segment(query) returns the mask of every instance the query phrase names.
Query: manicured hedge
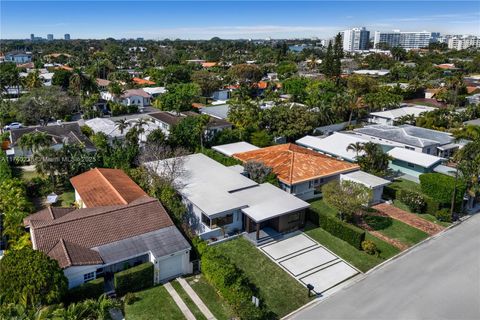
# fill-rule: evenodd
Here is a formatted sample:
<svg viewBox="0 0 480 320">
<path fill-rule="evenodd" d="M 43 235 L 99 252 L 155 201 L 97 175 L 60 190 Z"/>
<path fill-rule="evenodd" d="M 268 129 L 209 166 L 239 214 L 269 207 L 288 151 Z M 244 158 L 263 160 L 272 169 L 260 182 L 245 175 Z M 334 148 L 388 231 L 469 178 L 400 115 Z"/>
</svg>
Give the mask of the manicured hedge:
<svg viewBox="0 0 480 320">
<path fill-rule="evenodd" d="M 451 203 L 452 196 L 455 186 L 455 178 L 453 177 L 438 173 L 428 173 L 422 174 L 419 178 L 422 192 L 438 202 L 443 206 L 447 205 Z M 457 188 L 455 201 L 458 205 L 462 201 L 465 190 L 465 185 L 458 179 L 456 183 Z"/>
<path fill-rule="evenodd" d="M 226 301 L 232 309 L 239 319 L 269 319 L 269 312 L 265 305 L 261 305 L 259 309 L 251 302 L 252 296 L 259 296 L 259 294 L 253 290 L 253 286 L 243 272 L 226 256 L 222 254 L 214 247 L 203 247 L 201 261 L 202 272 L 209 283 L 211 283 Z"/>
<path fill-rule="evenodd" d="M 326 213 L 315 211 L 310 209 L 308 215 L 309 220 L 313 222 L 331 234 L 345 241 L 353 246 L 358 249 L 362 249 L 362 243 L 365 239 L 365 232 L 359 228 L 344 222 L 337 218 Z"/>
<path fill-rule="evenodd" d="M 149 262 L 142 264 L 123 271 L 119 272 L 114 275 L 114 279 L 115 289 L 116 293 L 121 296 L 129 292 L 133 292 L 142 290 L 149 287 L 153 286 L 154 280 L 154 267 L 153 263 Z"/>
<path fill-rule="evenodd" d="M 69 303 L 81 301 L 92 298 L 95 299 L 104 293 L 104 277 L 92 280 L 77 287 L 70 289 L 67 294 L 65 300 Z"/>
<path fill-rule="evenodd" d="M 397 190 L 388 186 L 384 186 L 383 191 L 383 197 L 386 198 L 393 200 L 395 200 L 397 195 Z"/>
<path fill-rule="evenodd" d="M 418 192 L 404 189 L 402 189 L 398 191 L 397 196 L 398 200 L 402 201 L 405 204 L 414 212 L 419 213 L 425 212 L 426 204 L 424 197 L 424 195 Z"/>
<path fill-rule="evenodd" d="M 435 215 L 438 211 L 440 207 L 440 204 L 435 200 L 428 196 L 425 196 L 424 194 L 425 208 L 425 213 L 436 216 Z"/>
</svg>

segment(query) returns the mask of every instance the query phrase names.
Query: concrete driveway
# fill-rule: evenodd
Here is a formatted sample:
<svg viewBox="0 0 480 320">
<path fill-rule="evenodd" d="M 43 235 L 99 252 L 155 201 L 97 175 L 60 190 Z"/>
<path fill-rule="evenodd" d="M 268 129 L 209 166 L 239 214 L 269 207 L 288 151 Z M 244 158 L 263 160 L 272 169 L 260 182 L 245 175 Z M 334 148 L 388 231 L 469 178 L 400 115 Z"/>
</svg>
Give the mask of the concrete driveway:
<svg viewBox="0 0 480 320">
<path fill-rule="evenodd" d="M 288 319 L 366 319 L 370 320 L 415 319 L 480 319 L 480 213 L 459 225 L 440 234 L 369 274 L 359 282 L 293 315 Z"/>
<path fill-rule="evenodd" d="M 300 234 L 295 236 L 268 244 L 260 247 L 263 252 L 291 275 L 304 285 L 313 284 L 315 293 L 320 294 L 324 294 L 328 291 L 338 286 L 359 273 L 359 271 L 354 268 L 314 240 L 304 234 Z"/>
</svg>

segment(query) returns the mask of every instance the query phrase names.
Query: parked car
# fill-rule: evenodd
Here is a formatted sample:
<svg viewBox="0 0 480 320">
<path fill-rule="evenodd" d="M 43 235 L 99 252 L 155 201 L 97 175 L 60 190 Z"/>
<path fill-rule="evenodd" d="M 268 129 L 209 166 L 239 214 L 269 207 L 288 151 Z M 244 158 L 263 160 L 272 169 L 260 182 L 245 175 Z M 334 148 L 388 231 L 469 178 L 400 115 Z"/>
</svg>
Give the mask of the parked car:
<svg viewBox="0 0 480 320">
<path fill-rule="evenodd" d="M 18 129 L 23 127 L 23 125 L 21 123 L 17 122 L 14 122 L 10 123 L 11 124 L 5 126 L 4 129 L 5 130 Z"/>
</svg>

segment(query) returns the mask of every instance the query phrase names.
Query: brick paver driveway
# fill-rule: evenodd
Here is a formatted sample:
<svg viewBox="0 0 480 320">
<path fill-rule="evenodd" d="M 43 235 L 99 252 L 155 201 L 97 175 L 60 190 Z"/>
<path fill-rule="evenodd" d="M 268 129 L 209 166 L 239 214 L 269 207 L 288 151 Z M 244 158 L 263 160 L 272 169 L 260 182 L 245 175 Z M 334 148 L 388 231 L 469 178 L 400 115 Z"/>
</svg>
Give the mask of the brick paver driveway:
<svg viewBox="0 0 480 320">
<path fill-rule="evenodd" d="M 414 214 L 407 212 L 387 203 L 381 203 L 372 207 L 381 213 L 403 222 L 413 227 L 425 232 L 431 236 L 445 229 L 443 226 L 434 223 L 426 220 Z"/>
</svg>

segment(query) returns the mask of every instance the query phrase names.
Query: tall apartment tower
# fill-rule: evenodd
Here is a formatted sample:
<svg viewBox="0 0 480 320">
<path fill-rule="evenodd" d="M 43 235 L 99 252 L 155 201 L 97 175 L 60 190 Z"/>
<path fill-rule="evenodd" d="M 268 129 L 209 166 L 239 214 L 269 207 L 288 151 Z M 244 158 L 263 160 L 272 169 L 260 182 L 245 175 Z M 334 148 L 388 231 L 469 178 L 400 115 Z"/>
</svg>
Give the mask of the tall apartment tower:
<svg viewBox="0 0 480 320">
<path fill-rule="evenodd" d="M 64 35 L 64 40 L 70 40 L 71 38 L 70 37 L 70 33 L 69 35 L 68 33 Z"/>
<path fill-rule="evenodd" d="M 432 33 L 427 31 L 415 32 L 402 32 L 399 30 L 394 30 L 390 32 L 382 32 L 376 31 L 374 35 L 374 48 L 378 48 L 378 46 L 382 43 L 387 45 L 391 48 L 396 47 L 401 47 L 405 49 L 414 49 L 423 48 L 428 46 L 432 37 Z"/>
<path fill-rule="evenodd" d="M 53 34 L 47 34 L 47 40 L 51 41 L 51 40 L 55 39 L 54 38 Z"/>
<path fill-rule="evenodd" d="M 30 40 L 33 41 L 35 40 L 35 37 L 33 33 L 31 34 L 30 35 Z"/>
<path fill-rule="evenodd" d="M 370 33 L 365 27 L 360 28 L 355 28 L 342 31 L 343 45 L 343 50 L 346 51 L 351 52 L 359 50 L 367 50 L 369 41 Z"/>
</svg>

